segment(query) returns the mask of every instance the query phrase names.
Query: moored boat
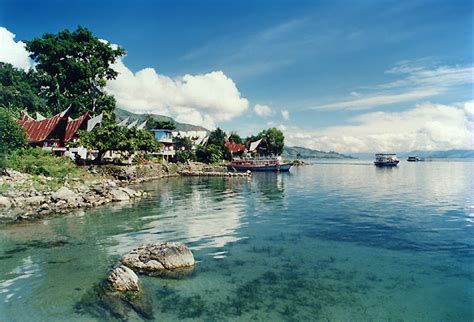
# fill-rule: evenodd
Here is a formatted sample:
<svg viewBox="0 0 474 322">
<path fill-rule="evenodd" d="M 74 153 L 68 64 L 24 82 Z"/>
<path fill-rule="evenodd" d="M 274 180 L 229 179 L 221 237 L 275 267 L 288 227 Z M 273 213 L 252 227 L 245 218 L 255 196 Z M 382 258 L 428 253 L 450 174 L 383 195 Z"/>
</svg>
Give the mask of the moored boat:
<svg viewBox="0 0 474 322">
<path fill-rule="evenodd" d="M 407 161 L 412 162 L 424 161 L 423 160 L 423 159 L 417 156 L 409 156 L 407 159 Z"/>
<path fill-rule="evenodd" d="M 286 163 L 282 162 L 280 157 L 254 157 L 250 158 L 245 157 L 241 158 L 237 158 L 233 160 L 227 165 L 227 169 L 231 171 L 257 171 L 280 172 L 286 172 L 290 170 L 292 163 Z"/>
<path fill-rule="evenodd" d="M 374 164 L 377 166 L 382 166 L 380 167 L 386 166 L 390 167 L 393 166 L 397 166 L 399 162 L 399 161 L 396 156 L 396 154 L 391 154 L 381 153 L 375 155 L 375 159 Z"/>
</svg>

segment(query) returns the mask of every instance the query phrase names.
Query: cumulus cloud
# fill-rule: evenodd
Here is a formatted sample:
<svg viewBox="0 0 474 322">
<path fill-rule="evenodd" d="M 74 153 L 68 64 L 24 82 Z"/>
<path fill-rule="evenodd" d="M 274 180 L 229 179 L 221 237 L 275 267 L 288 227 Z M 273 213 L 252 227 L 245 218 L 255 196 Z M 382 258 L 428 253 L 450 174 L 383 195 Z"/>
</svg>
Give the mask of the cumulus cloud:
<svg viewBox="0 0 474 322">
<path fill-rule="evenodd" d="M 19 41 L 17 42 L 14 40 L 16 35 L 11 32 L 4 27 L 0 27 L 0 61 L 2 62 L 9 63 L 18 68 L 27 70 L 33 66 L 33 62 L 28 56 L 29 54 L 25 47 L 25 43 Z"/>
<path fill-rule="evenodd" d="M 113 67 L 119 74 L 117 79 L 108 82 L 107 89 L 117 99 L 117 106 L 126 110 L 139 113 L 152 113 L 170 116 L 181 122 L 185 122 L 204 126 L 208 128 L 214 128 L 216 122 L 229 120 L 239 115 L 248 108 L 248 100 L 242 97 L 233 80 L 220 71 L 214 71 L 206 74 L 192 75 L 187 74 L 181 77 L 173 78 L 158 73 L 152 68 L 146 68 L 134 73 L 126 67 L 122 60 L 118 60 Z"/>
<path fill-rule="evenodd" d="M 288 120 L 289 120 L 290 115 L 288 110 L 283 110 L 282 109 L 281 114 L 283 118 L 283 119 Z"/>
<path fill-rule="evenodd" d="M 272 114 L 273 114 L 273 112 L 271 108 L 267 105 L 256 104 L 254 107 L 254 110 L 257 115 L 262 116 L 268 116 Z"/>
<path fill-rule="evenodd" d="M 296 128 L 290 128 L 284 133 L 289 145 L 302 145 L 321 150 L 332 150 L 344 152 L 395 152 L 415 150 L 444 150 L 458 148 L 463 149 L 474 149 L 474 102 L 467 102 L 461 106 L 426 103 L 417 105 L 412 109 L 401 112 L 376 112 L 366 113 L 355 117 L 351 120 L 354 125 L 336 126 L 323 129 L 319 131 L 306 131 Z"/>
</svg>

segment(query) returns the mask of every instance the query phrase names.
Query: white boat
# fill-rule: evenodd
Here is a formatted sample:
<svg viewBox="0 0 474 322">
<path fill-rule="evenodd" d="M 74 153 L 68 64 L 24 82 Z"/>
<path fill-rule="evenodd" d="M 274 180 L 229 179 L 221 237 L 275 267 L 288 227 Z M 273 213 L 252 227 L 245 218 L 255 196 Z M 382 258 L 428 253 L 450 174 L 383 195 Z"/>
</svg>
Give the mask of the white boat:
<svg viewBox="0 0 474 322">
<path fill-rule="evenodd" d="M 389 154 L 381 153 L 375 155 L 375 159 L 374 164 L 377 166 L 382 166 L 380 167 L 386 166 L 390 167 L 393 166 L 397 166 L 399 162 L 399 161 L 396 156 L 396 154 Z"/>
</svg>

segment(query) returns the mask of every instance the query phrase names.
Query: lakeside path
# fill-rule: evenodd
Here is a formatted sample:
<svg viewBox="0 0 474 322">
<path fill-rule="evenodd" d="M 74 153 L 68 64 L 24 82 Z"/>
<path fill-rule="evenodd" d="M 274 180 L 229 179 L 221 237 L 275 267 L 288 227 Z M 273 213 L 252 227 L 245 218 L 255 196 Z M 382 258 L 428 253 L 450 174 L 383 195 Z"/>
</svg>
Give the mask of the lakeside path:
<svg viewBox="0 0 474 322">
<path fill-rule="evenodd" d="M 8 175 L 0 176 L 0 223 L 15 222 L 40 218 L 47 215 L 67 213 L 79 209 L 96 207 L 115 202 L 125 202 L 146 197 L 146 192 L 130 187 L 143 182 L 167 177 L 185 175 L 189 173 L 216 173 L 218 166 L 210 166 L 202 163 L 174 164 L 167 164 L 150 163 L 141 165 L 121 166 L 107 166 L 90 168 L 91 178 L 66 178 L 59 185 L 56 179 L 42 176 L 34 176 L 12 170 L 7 170 Z"/>
</svg>

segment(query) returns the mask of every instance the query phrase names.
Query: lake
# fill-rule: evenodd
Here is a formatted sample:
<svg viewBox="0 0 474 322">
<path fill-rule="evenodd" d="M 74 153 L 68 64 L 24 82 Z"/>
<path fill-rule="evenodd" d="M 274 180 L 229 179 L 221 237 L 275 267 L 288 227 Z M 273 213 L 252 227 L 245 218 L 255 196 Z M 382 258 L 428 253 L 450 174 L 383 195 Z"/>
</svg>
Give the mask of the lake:
<svg viewBox="0 0 474 322">
<path fill-rule="evenodd" d="M 410 163 L 402 161 L 397 168 L 375 168 L 370 161 L 347 160 L 334 162 L 314 161 L 303 167 L 293 168 L 290 173 L 258 173 L 249 178 L 170 178 L 147 183 L 140 187 L 150 192 L 151 197 L 137 202 L 82 211 L 61 217 L 51 217 L 40 221 L 0 226 L 0 321 L 90 321 L 113 320 L 99 305 L 92 309 L 79 305 L 123 255 L 138 244 L 157 241 L 183 241 L 193 250 L 197 264 L 192 276 L 180 279 L 140 277 L 145 294 L 151 299 L 155 319 L 180 321 L 188 319 L 212 321 L 233 320 L 429 321 L 472 321 L 474 317 L 474 162 L 458 161 L 441 161 Z M 130 321 L 141 320 L 134 311 L 129 311 Z"/>
</svg>

